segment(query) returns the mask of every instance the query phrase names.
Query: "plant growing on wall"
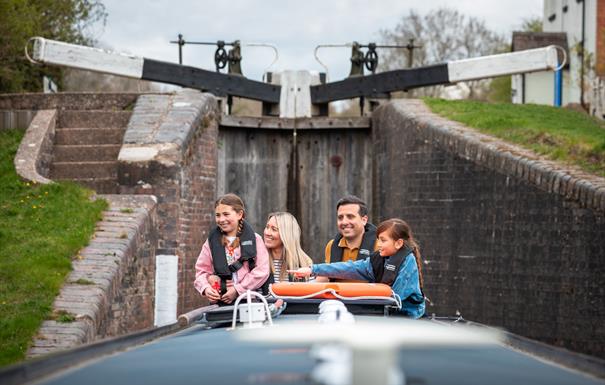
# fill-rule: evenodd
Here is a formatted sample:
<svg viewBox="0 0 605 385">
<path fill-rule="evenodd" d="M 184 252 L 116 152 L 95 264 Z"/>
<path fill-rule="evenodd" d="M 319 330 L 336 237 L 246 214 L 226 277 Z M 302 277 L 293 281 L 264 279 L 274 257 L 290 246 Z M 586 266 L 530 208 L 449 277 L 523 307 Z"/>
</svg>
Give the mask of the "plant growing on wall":
<svg viewBox="0 0 605 385">
<path fill-rule="evenodd" d="M 580 59 L 578 67 L 574 69 L 577 76 L 575 77 L 576 81 L 575 87 L 576 86 L 581 89 L 583 96 L 583 100 L 584 105 L 581 107 L 590 112 L 594 106 L 595 101 L 591 99 L 593 79 L 596 77 L 596 66 L 594 53 L 589 51 L 584 47 L 582 46 L 581 42 L 577 42 L 571 49 L 571 54 L 577 55 Z"/>
</svg>

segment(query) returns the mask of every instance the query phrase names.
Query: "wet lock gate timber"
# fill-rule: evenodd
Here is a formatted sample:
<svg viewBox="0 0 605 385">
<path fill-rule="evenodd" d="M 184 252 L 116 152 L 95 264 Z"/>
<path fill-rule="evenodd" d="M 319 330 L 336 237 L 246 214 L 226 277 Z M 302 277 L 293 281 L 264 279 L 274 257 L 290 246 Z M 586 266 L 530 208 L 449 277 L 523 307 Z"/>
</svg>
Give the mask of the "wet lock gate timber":
<svg viewBox="0 0 605 385">
<path fill-rule="evenodd" d="M 273 117 L 249 118 L 224 115 L 219 128 L 218 153 L 218 194 L 233 192 L 245 198 L 248 218 L 257 232 L 262 232 L 269 213 L 276 211 L 288 211 L 295 215 L 302 229 L 303 248 L 316 262 L 322 260 L 324 247 L 336 231 L 336 202 L 345 194 L 355 194 L 371 203 L 372 185 L 372 150 L 371 121 L 370 117 L 334 118 L 323 117 L 290 119 Z"/>
</svg>

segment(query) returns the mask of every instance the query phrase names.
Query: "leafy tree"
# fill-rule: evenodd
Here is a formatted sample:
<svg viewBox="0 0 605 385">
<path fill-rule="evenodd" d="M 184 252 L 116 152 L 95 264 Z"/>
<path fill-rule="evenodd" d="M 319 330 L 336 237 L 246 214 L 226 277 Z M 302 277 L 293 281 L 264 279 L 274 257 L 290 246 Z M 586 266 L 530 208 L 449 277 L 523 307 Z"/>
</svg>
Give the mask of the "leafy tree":
<svg viewBox="0 0 605 385">
<path fill-rule="evenodd" d="M 521 27 L 521 30 L 527 32 L 543 32 L 543 22 L 541 17 L 535 16 L 523 20 Z"/>
<path fill-rule="evenodd" d="M 484 21 L 474 17 L 467 16 L 454 9 L 448 8 L 439 8 L 422 16 L 413 10 L 403 17 L 393 30 L 380 30 L 384 43 L 391 44 L 406 45 L 411 37 L 420 48 L 414 49 L 412 66 L 424 66 L 448 61 L 488 55 L 503 52 L 506 46 L 505 38 L 487 27 Z M 406 52 L 402 50 L 390 50 L 383 55 L 383 70 L 407 68 L 408 59 Z M 469 98 L 479 98 L 484 97 L 490 80 L 478 80 L 465 83 Z M 444 96 L 445 86 L 433 86 L 408 91 L 408 96 L 414 97 L 427 96 Z"/>
<path fill-rule="evenodd" d="M 494 103 L 510 103 L 511 101 L 512 89 L 511 76 L 503 76 L 491 80 L 489 86 L 487 94 L 487 101 Z"/>
<path fill-rule="evenodd" d="M 36 66 L 28 62 L 24 55 L 24 49 L 29 37 L 38 36 L 73 43 L 85 45 L 93 45 L 94 41 L 90 36 L 89 28 L 99 22 L 105 25 L 106 15 L 105 8 L 101 2 L 96 0 L 0 0 L 0 93 L 15 92 L 41 91 L 42 76 L 49 76 L 60 85 L 62 78 L 62 70 L 56 67 Z"/>
</svg>

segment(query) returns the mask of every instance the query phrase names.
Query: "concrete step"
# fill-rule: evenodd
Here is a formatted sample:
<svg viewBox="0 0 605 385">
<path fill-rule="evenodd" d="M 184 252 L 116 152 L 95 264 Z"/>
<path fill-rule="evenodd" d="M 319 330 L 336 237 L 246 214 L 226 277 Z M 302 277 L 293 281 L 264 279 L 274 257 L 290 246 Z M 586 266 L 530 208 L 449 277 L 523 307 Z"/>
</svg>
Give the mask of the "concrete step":
<svg viewBox="0 0 605 385">
<path fill-rule="evenodd" d="M 125 130 L 124 128 L 61 128 L 56 129 L 55 138 L 55 145 L 84 145 L 107 144 L 121 144 L 122 142 Z"/>
<path fill-rule="evenodd" d="M 51 179 L 67 179 L 71 180 L 75 179 L 100 178 L 117 178 L 117 161 L 90 161 L 88 162 L 52 162 L 50 170 L 50 175 Z"/>
<path fill-rule="evenodd" d="M 96 144 L 94 145 L 58 145 L 54 146 L 53 160 L 56 162 L 67 162 L 90 161 L 114 161 L 117 159 L 121 146 L 120 144 Z"/>
<path fill-rule="evenodd" d="M 94 110 L 61 110 L 58 115 L 57 127 L 62 128 L 76 128 L 80 127 L 97 128 L 125 128 L 132 114 L 132 111 L 128 111 Z"/>
<path fill-rule="evenodd" d="M 114 178 L 77 178 L 75 179 L 53 179 L 56 181 L 71 181 L 93 190 L 100 194 L 119 194 L 119 186 L 118 181 Z"/>
</svg>

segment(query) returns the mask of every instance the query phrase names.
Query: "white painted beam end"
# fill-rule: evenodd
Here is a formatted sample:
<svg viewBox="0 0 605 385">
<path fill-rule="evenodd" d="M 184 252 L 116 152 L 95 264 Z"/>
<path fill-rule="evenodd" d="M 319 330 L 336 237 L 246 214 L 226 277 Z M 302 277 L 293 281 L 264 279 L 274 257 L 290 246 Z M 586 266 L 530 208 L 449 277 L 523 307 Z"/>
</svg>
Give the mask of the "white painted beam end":
<svg viewBox="0 0 605 385">
<path fill-rule="evenodd" d="M 142 76 L 144 59 L 136 56 L 118 53 L 113 52 L 101 49 L 72 44 L 37 37 L 34 38 L 33 59 L 42 63 L 56 65 L 64 66 L 103 73 L 140 79 Z"/>
<path fill-rule="evenodd" d="M 549 46 L 547 47 L 495 55 L 486 56 L 449 62 L 448 65 L 449 81 L 452 83 L 494 77 L 540 71 L 553 70 L 558 67 L 557 50 L 556 46 Z"/>
</svg>

